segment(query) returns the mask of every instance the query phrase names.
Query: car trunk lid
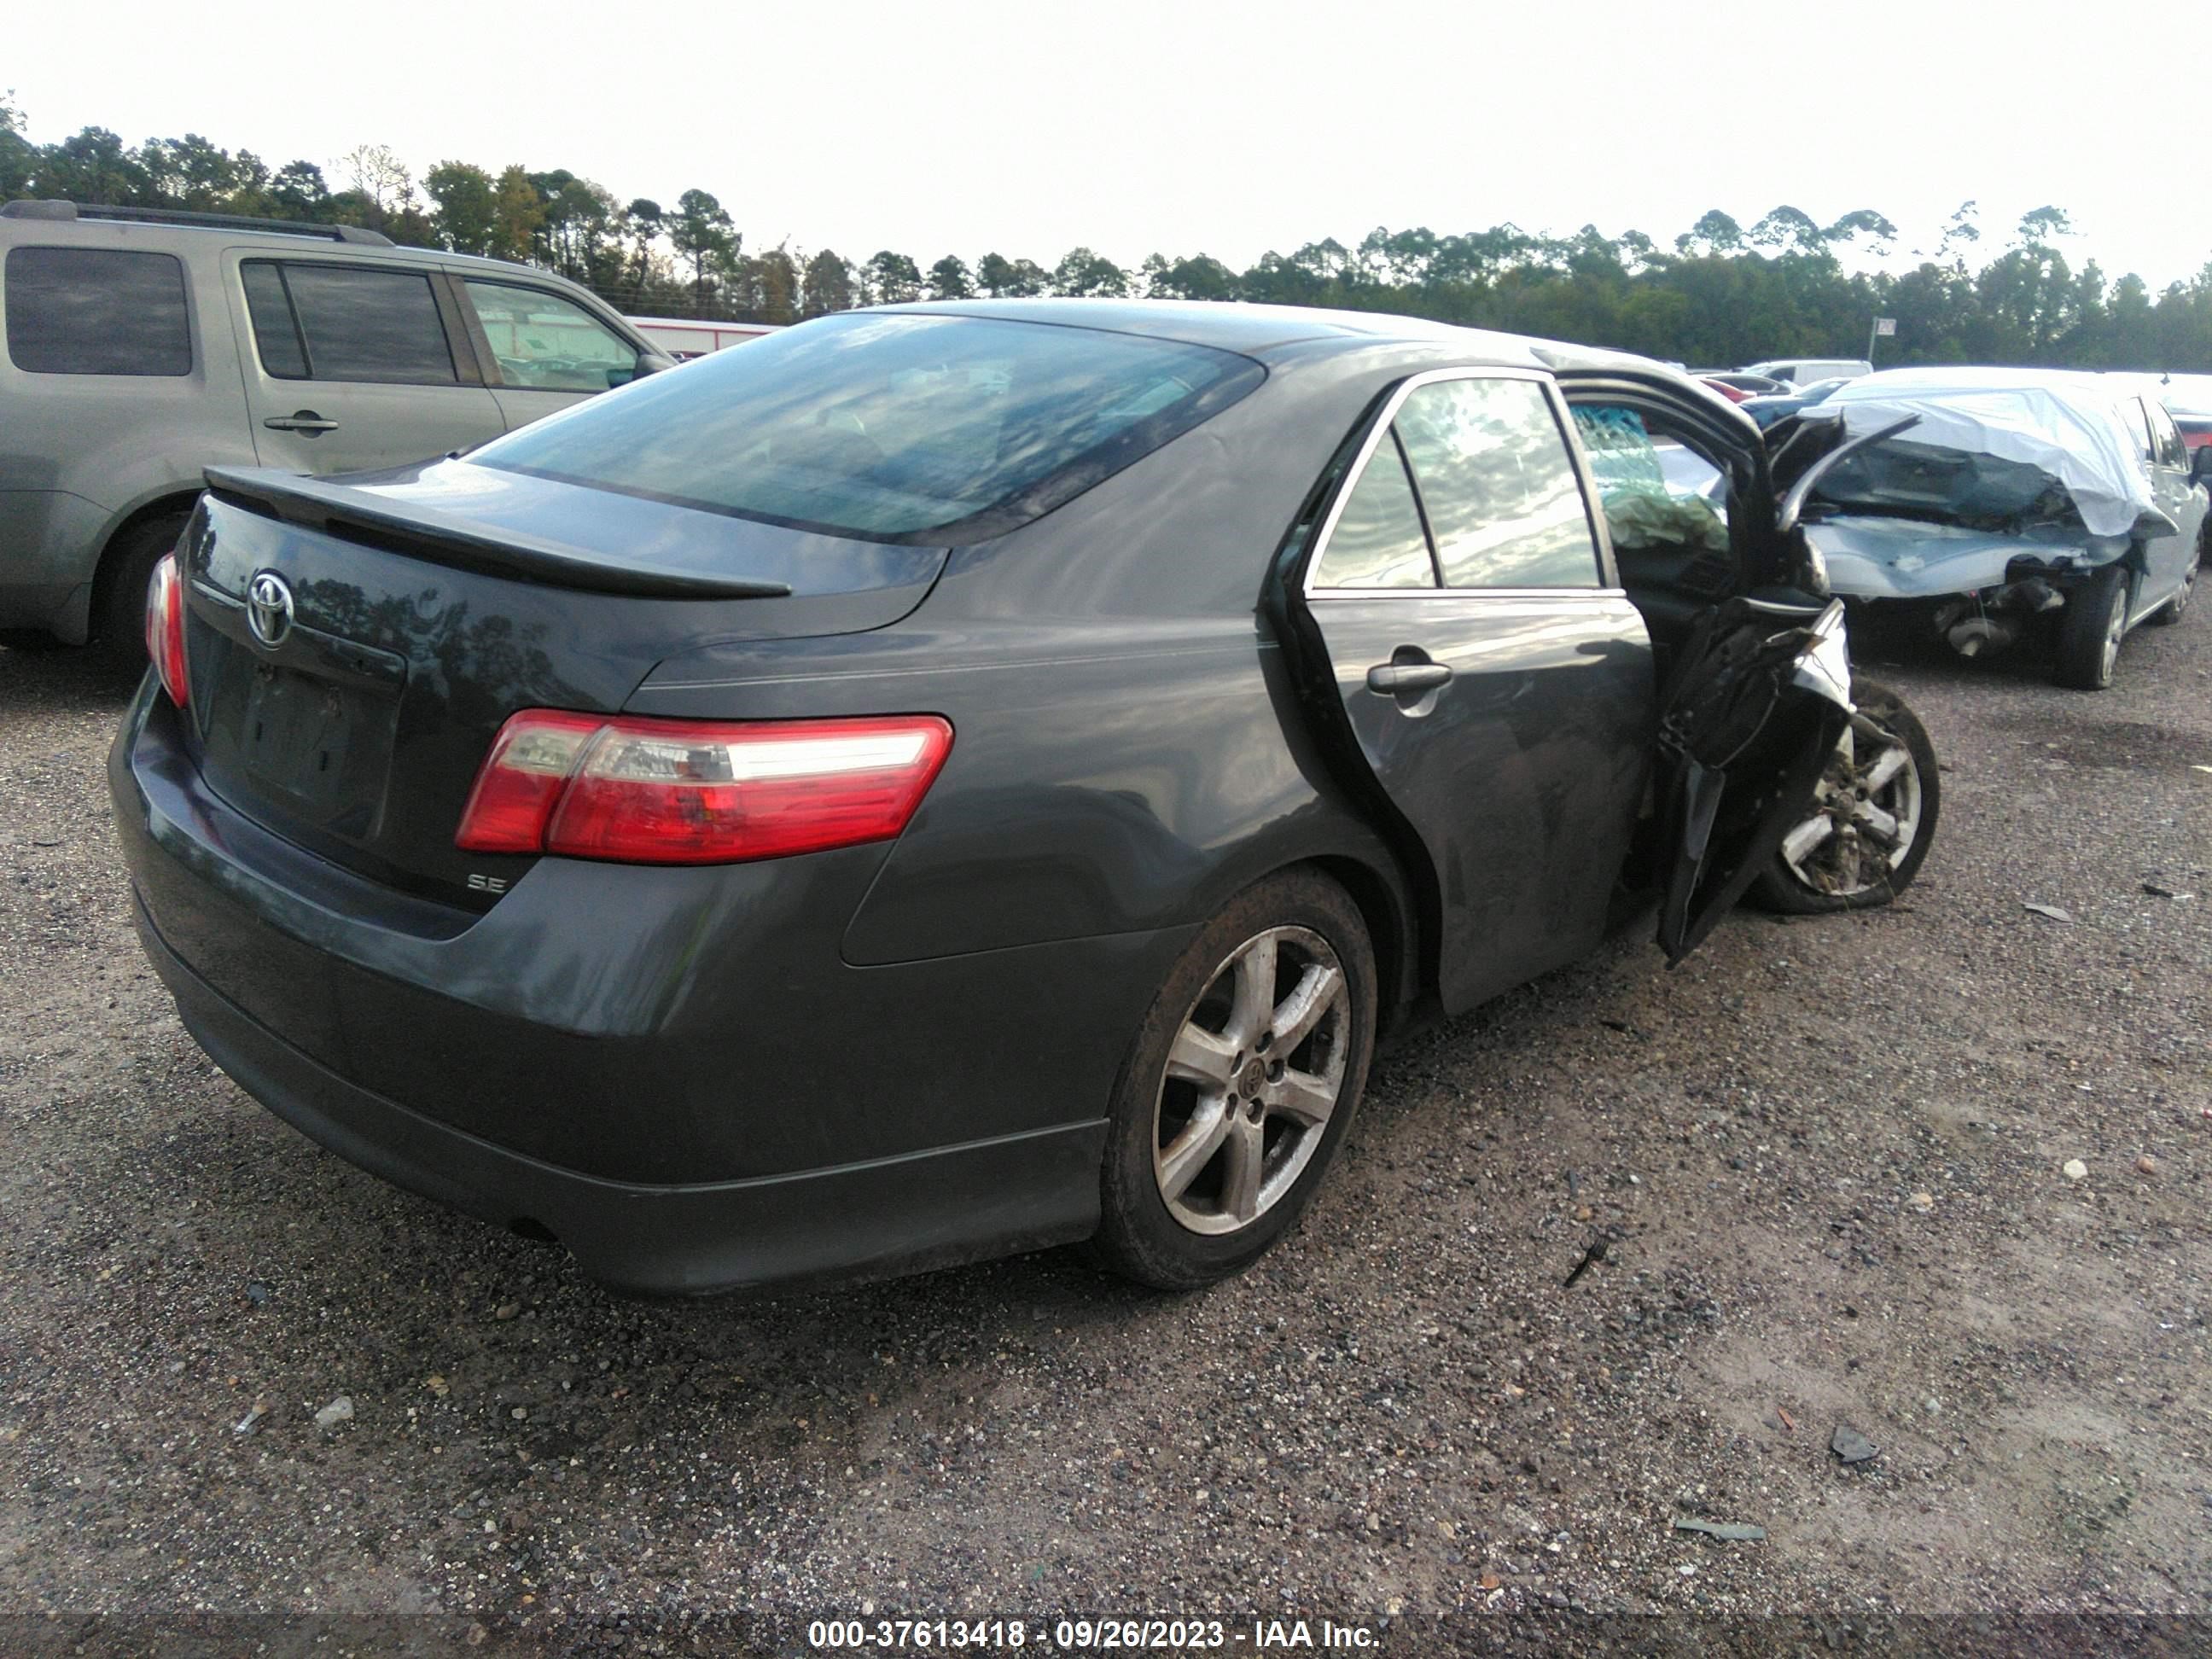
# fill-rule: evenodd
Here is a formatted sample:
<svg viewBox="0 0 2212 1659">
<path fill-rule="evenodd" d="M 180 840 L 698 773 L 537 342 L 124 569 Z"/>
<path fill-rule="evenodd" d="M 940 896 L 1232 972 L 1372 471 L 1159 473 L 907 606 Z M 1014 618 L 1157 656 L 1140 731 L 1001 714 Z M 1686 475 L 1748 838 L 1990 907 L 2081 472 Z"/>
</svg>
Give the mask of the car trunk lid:
<svg viewBox="0 0 2212 1659">
<path fill-rule="evenodd" d="M 202 773 L 228 804 L 277 835 L 378 880 L 462 904 L 487 905 L 529 866 L 528 857 L 461 853 L 453 838 L 476 774 L 503 720 L 525 707 L 612 714 L 660 660 L 726 642 L 842 634 L 886 626 L 915 608 L 942 568 L 944 549 L 854 541 L 453 462 L 342 484 L 260 471 L 214 471 L 201 520 L 184 547 L 191 726 Z"/>
</svg>

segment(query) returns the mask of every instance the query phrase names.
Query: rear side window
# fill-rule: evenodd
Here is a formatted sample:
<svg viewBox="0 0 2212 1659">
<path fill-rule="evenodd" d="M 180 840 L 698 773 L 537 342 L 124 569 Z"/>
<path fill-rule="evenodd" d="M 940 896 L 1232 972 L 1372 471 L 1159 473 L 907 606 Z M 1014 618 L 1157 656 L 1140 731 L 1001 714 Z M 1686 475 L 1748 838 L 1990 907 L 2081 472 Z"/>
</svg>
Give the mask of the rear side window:
<svg viewBox="0 0 2212 1659">
<path fill-rule="evenodd" d="M 249 261 L 240 270 L 263 368 L 272 378 L 407 384 L 456 384 L 458 380 L 443 322 L 427 276 L 421 273 L 283 262 Z"/>
<path fill-rule="evenodd" d="M 1424 384 L 1409 393 L 1395 422 L 1424 506 L 1444 585 L 1452 587 L 1595 587 L 1601 578 L 1595 535 L 1566 439 L 1541 385 L 1526 380 L 1470 378 Z"/>
<path fill-rule="evenodd" d="M 970 542 L 1004 533 L 1068 501 L 1245 396 L 1265 377 L 1260 365 L 1235 353 L 1083 327 L 966 317 L 860 313 L 810 322 L 683 367 L 498 440 L 470 456 L 479 464 L 781 525 L 886 542 Z"/>
<path fill-rule="evenodd" d="M 1315 569 L 1313 586 L 1322 589 L 1366 588 L 1435 588 L 1436 575 L 1416 500 L 1396 438 L 1386 431 L 1346 499 Z"/>
<path fill-rule="evenodd" d="M 188 374 L 193 364 L 182 264 L 170 254 L 98 248 L 20 246 L 9 250 L 4 267 L 6 337 L 9 359 L 19 370 L 41 374 L 174 377 Z"/>
<path fill-rule="evenodd" d="M 307 362 L 282 275 L 274 263 L 258 261 L 241 265 L 241 280 L 247 297 L 258 354 L 265 373 L 275 378 L 304 379 L 308 377 Z"/>
</svg>

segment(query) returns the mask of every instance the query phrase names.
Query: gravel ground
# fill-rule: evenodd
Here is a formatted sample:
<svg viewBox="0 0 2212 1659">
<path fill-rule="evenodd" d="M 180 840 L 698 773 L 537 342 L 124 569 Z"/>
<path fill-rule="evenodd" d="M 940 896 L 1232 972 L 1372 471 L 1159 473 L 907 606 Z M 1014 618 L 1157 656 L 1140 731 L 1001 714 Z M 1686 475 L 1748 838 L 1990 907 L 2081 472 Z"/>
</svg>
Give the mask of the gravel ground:
<svg viewBox="0 0 2212 1659">
<path fill-rule="evenodd" d="M 2031 663 L 1885 666 L 1920 710 L 1945 761 L 1943 825 L 1918 887 L 1887 913 L 1802 921 L 1741 914 L 1675 973 L 1639 938 L 1415 1040 L 1380 1060 L 1364 1115 L 1303 1230 L 1241 1281 L 1182 1299 L 1138 1295 L 1058 1253 L 854 1291 L 672 1307 L 611 1298 L 562 1258 L 385 1188 L 291 1133 L 215 1072 L 184 1033 L 132 939 L 99 764 L 129 688 L 78 653 L 0 653 L 0 962 L 10 1013 L 1 1043 L 0 1645 L 123 1639 L 91 1614 L 207 1616 L 210 1642 L 309 1643 L 318 1614 L 394 1616 L 353 1650 L 444 1644 L 735 1651 L 762 1630 L 714 1615 L 1163 1614 L 1350 1621 L 1425 1633 L 1397 1651 L 1457 1651 L 1527 1627 L 1477 1613 L 1818 1613 L 1827 1638 L 1899 1615 L 2212 1612 L 2212 625 L 2132 635 L 2111 693 L 2056 690 Z M 1758 1524 L 1764 1541 L 1728 1541 L 1676 1528 L 1686 1518 Z M 1839 1425 L 1880 1449 L 1848 1468 L 1829 1449 Z M 1601 1626 L 1568 1624 L 1558 1644 L 1601 1646 Z"/>
</svg>

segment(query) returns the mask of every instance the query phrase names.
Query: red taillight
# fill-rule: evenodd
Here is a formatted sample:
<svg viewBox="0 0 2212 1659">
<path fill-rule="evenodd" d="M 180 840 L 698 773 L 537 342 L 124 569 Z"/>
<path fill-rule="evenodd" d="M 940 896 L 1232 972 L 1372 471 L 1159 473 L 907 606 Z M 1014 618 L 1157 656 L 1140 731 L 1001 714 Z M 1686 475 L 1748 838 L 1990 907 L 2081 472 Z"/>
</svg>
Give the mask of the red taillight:
<svg viewBox="0 0 2212 1659">
<path fill-rule="evenodd" d="M 476 781 L 455 841 L 465 851 L 552 854 L 625 862 L 711 863 L 764 859 L 887 839 L 902 831 L 950 752 L 952 728 L 936 715 L 726 723 L 630 717 L 611 718 L 533 709 L 512 716 L 502 726 Z"/>
<path fill-rule="evenodd" d="M 155 565 L 149 584 L 144 621 L 144 641 L 148 655 L 167 696 L 179 709 L 189 703 L 189 684 L 185 643 L 185 606 L 177 558 L 173 552 L 163 556 Z"/>
</svg>

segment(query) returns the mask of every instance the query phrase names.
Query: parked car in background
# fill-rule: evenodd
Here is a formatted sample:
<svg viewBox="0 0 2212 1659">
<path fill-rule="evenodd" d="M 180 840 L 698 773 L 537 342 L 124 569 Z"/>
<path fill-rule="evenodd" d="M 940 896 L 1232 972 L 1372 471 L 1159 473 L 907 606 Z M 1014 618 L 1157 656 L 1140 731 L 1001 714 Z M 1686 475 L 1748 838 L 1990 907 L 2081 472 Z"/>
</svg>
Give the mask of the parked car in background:
<svg viewBox="0 0 2212 1659">
<path fill-rule="evenodd" d="M 780 325 L 669 319 L 631 316 L 626 319 L 653 346 L 677 362 L 688 361 L 760 337 L 775 331 Z"/>
<path fill-rule="evenodd" d="M 2062 684 L 2088 690 L 2109 685 L 2124 634 L 2144 620 L 2179 621 L 2191 599 L 2208 495 L 2199 481 L 2212 463 L 2212 450 L 2192 460 L 2174 421 L 2160 401 L 2112 377 L 2085 373 L 2009 368 L 1934 368 L 1883 372 L 1850 383 L 1771 431 L 1778 469 L 1788 454 L 1818 455 L 1825 445 L 1889 431 L 1826 472 L 1805 500 L 1807 532 L 1825 559 L 1833 591 L 1863 606 L 1916 618 L 1966 656 L 1984 655 L 2030 637 L 2049 646 Z"/>
<path fill-rule="evenodd" d="M 1780 513 L 1757 428 L 1680 376 L 1644 360 L 1381 315 L 1223 305 L 1040 301 L 892 307 L 812 320 L 450 459 L 343 480 L 224 467 L 152 590 L 157 658 L 112 749 L 109 775 L 143 945 L 194 1036 L 231 1077 L 299 1128 L 389 1179 L 571 1250 L 592 1273 L 632 1288 L 691 1292 L 802 1275 L 887 1271 L 1087 1238 L 1111 1267 L 1159 1286 L 1201 1285 L 1249 1264 L 1291 1224 L 1345 1136 L 1377 1036 L 1419 1011 L 1458 1012 L 1589 950 L 1645 894 L 1670 958 L 1692 950 L 1809 817 L 1850 719 L 1842 617 Z M 1693 448 L 1729 480 L 1720 538 L 1599 495 L 1577 428 L 1589 422 L 1648 458 L 1658 438 Z"/>
<path fill-rule="evenodd" d="M 49 201 L 15 201 L 0 208 L 0 305 L 7 338 L 0 384 L 0 627 L 77 643 L 100 635 L 133 649 L 151 567 L 176 541 L 210 465 L 258 465 L 318 475 L 396 465 L 472 446 L 669 362 L 621 318 L 583 289 L 538 269 L 395 245 L 367 229 Z"/>
<path fill-rule="evenodd" d="M 1741 403 L 1753 397 L 1778 395 L 1789 390 L 1787 383 L 1765 375 L 1730 371 L 1692 371 L 1694 377 L 1732 403 Z"/>
<path fill-rule="evenodd" d="M 1832 379 L 1854 379 L 1874 373 L 1874 365 L 1868 360 L 1816 358 L 1773 359 L 1745 366 L 1742 373 L 1768 377 L 1794 386 L 1803 386 L 1815 381 Z"/>
<path fill-rule="evenodd" d="M 1850 377 L 1839 376 L 1800 386 L 1781 394 L 1748 398 L 1740 406 L 1764 430 L 1784 417 L 1823 401 L 1838 388 L 1850 383 Z"/>
</svg>

